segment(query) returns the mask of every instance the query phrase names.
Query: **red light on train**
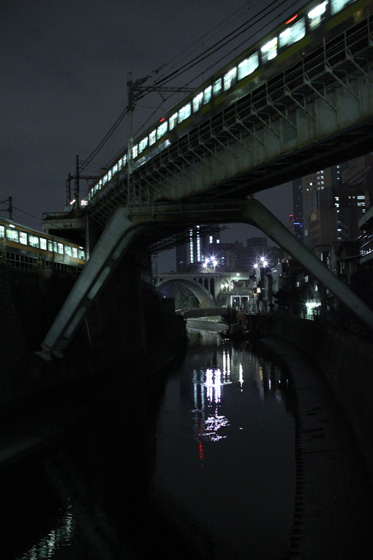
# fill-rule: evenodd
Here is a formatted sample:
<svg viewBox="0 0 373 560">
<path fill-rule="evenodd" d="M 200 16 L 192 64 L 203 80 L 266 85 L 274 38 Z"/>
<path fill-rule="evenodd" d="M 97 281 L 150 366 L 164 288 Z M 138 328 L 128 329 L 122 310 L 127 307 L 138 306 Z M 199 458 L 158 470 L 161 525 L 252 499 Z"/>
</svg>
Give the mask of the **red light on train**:
<svg viewBox="0 0 373 560">
<path fill-rule="evenodd" d="M 289 20 L 285 22 L 286 25 L 294 21 L 298 16 L 298 14 L 295 14 L 294 16 L 289 19 Z"/>
<path fill-rule="evenodd" d="M 165 119 L 163 116 L 160 120 L 159 118 L 159 122 L 163 122 Z"/>
</svg>

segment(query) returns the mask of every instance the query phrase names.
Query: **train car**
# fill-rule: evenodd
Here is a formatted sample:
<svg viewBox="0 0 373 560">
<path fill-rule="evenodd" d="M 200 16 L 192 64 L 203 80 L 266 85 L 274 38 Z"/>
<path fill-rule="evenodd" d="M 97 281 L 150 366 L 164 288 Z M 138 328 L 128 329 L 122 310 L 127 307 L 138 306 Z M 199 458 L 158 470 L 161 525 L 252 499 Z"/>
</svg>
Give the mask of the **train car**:
<svg viewBox="0 0 373 560">
<path fill-rule="evenodd" d="M 48 267 L 61 269 L 67 267 L 73 267 L 79 269 L 85 265 L 86 259 L 85 249 L 67 240 L 46 234 L 16 223 L 13 221 L 0 216 L 0 257 L 4 257 L 15 266 L 23 267 L 32 266 L 37 263 L 45 264 Z"/>
<path fill-rule="evenodd" d="M 140 137 L 134 141 L 132 150 L 133 170 L 143 165 L 177 140 L 181 139 L 203 121 L 244 97 L 265 83 L 288 66 L 301 60 L 330 37 L 364 21 L 370 9 L 371 0 L 314 0 L 297 12 L 289 15 L 287 19 L 269 34 L 245 51 L 204 83 L 151 127 Z M 121 155 L 97 181 L 90 189 L 87 202 L 91 203 L 108 188 L 114 178 L 122 176 L 126 172 L 128 156 L 128 149 Z"/>
</svg>

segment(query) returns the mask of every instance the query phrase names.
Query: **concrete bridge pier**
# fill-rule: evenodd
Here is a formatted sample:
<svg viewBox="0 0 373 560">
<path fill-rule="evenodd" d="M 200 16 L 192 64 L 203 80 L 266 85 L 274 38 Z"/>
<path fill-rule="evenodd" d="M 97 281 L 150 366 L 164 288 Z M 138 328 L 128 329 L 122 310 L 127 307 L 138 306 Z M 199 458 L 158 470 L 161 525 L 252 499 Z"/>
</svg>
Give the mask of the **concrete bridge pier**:
<svg viewBox="0 0 373 560">
<path fill-rule="evenodd" d="M 225 201 L 216 201 L 208 203 L 193 203 L 157 204 L 131 208 L 131 219 L 128 215 L 129 209 L 121 207 L 116 211 L 98 242 L 87 264 L 77 281 L 42 344 L 42 352 L 37 353 L 45 359 L 50 359 L 52 355 L 62 357 L 63 349 L 68 346 L 78 327 L 98 294 L 107 282 L 136 238 L 146 229 L 152 228 L 159 223 L 167 224 L 167 228 L 179 227 L 182 222 L 188 228 L 190 224 L 201 223 L 245 222 L 257 227 L 288 252 L 368 326 L 373 330 L 373 312 L 364 302 L 293 236 L 289 230 L 258 201 L 252 199 L 229 202 Z"/>
<path fill-rule="evenodd" d="M 103 363 L 110 362 L 110 357 L 137 354 L 143 354 L 146 349 L 145 314 L 142 275 L 144 257 L 130 251 L 120 262 L 105 286 L 100 292 L 87 313 L 86 322 L 86 327 L 90 345 L 93 352 Z"/>
</svg>

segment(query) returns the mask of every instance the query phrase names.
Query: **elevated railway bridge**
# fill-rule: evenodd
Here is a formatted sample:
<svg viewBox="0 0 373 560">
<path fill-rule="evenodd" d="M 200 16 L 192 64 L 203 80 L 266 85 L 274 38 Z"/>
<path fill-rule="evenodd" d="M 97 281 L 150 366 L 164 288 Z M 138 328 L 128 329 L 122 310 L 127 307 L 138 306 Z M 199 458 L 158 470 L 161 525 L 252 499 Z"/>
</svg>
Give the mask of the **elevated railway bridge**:
<svg viewBox="0 0 373 560">
<path fill-rule="evenodd" d="M 366 153 L 373 149 L 373 2 L 366 0 L 327 1 L 313 2 L 218 72 L 187 97 L 140 138 L 129 142 L 129 150 L 123 153 L 90 189 L 87 197 L 86 218 L 90 225 L 89 231 L 96 230 L 89 245 L 90 258 L 43 343 L 43 356 L 62 355 L 91 304 L 130 247 L 155 251 L 174 241 L 175 235 L 195 224 L 248 223 L 257 227 L 294 257 L 367 324 L 373 329 L 373 312 L 329 271 L 267 210 L 253 198 L 256 193 L 320 169 Z"/>
</svg>

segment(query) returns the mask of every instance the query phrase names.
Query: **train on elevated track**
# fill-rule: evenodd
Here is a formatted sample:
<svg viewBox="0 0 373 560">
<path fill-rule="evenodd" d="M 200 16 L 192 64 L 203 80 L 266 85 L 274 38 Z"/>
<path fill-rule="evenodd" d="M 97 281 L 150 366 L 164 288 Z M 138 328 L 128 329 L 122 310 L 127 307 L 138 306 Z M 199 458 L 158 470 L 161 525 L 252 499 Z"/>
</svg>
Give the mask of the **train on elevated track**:
<svg viewBox="0 0 373 560">
<path fill-rule="evenodd" d="M 84 248 L 68 240 L 46 234 L 16 223 L 13 221 L 0 216 L 0 258 L 3 258 L 13 266 L 19 268 L 29 268 L 39 264 L 55 269 L 62 270 L 73 267 L 76 269 L 82 268 L 86 262 L 86 256 Z"/>
<path fill-rule="evenodd" d="M 301 63 L 325 42 L 364 22 L 372 11 L 372 0 L 318 0 L 309 3 L 296 13 L 290 14 L 288 18 L 265 37 L 247 50 L 213 76 L 166 114 L 133 143 L 131 167 L 134 171 L 176 141 L 186 137 L 188 133 L 225 108 L 243 98 L 249 93 L 267 82 L 291 64 Z M 88 194 L 88 203 L 93 203 L 106 190 L 115 178 L 124 178 L 128 172 L 129 147 L 121 155 L 90 188 Z"/>
</svg>

